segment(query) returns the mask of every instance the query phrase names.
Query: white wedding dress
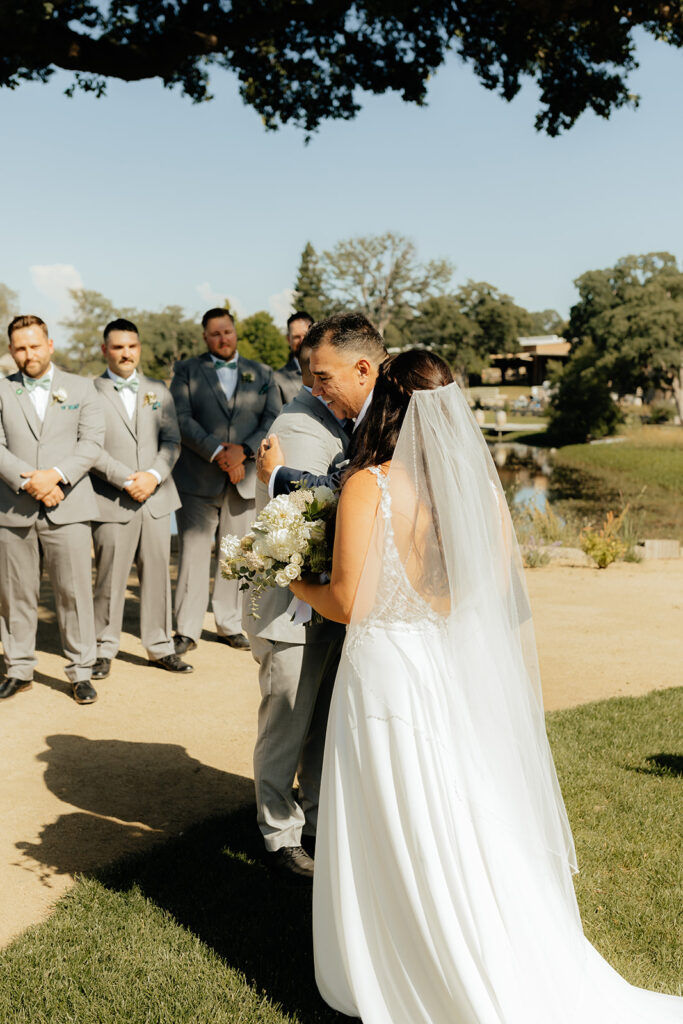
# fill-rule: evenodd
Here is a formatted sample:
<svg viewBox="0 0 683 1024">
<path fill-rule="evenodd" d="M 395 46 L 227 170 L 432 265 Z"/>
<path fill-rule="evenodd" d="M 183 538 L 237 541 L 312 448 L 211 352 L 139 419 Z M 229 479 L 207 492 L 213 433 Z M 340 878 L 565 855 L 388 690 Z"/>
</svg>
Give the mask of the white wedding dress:
<svg viewBox="0 0 683 1024">
<path fill-rule="evenodd" d="M 683 1022 L 683 999 L 633 988 L 603 960 L 583 935 L 572 883 L 573 845 L 546 738 L 535 668 L 529 609 L 516 547 L 489 454 L 479 446 L 480 431 L 453 386 L 413 397 L 388 478 L 374 469 L 381 495 L 376 529 L 340 665 L 329 718 L 319 812 L 313 898 L 315 973 L 321 995 L 332 1007 L 367 1024 L 673 1024 Z"/>
</svg>

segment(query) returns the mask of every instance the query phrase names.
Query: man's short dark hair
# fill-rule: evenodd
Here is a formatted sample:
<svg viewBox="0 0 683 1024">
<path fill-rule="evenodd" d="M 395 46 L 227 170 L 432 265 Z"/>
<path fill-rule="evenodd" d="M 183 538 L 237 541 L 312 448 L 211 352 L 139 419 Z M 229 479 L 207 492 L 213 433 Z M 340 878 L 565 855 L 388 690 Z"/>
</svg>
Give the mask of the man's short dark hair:
<svg viewBox="0 0 683 1024">
<path fill-rule="evenodd" d="M 203 314 L 201 322 L 202 328 L 205 329 L 209 320 L 228 316 L 234 327 L 234 318 L 231 312 L 225 308 L 214 307 Z"/>
<path fill-rule="evenodd" d="M 306 335 L 306 343 L 312 349 L 316 349 L 324 342 L 342 351 L 353 352 L 366 357 L 374 366 L 379 366 L 388 355 L 381 335 L 371 322 L 361 312 L 339 313 L 313 324 Z"/>
<path fill-rule="evenodd" d="M 310 325 L 314 324 L 314 319 L 311 315 L 304 311 L 296 311 L 287 320 L 287 333 L 289 333 L 289 329 L 292 323 L 298 320 L 302 320 L 306 322 Z"/>
<path fill-rule="evenodd" d="M 103 336 L 105 343 L 107 342 L 110 334 L 114 331 L 125 331 L 133 333 L 139 336 L 139 331 L 134 323 L 124 318 L 118 318 L 107 324 L 103 332 Z"/>
<path fill-rule="evenodd" d="M 50 338 L 46 323 L 39 317 L 35 315 L 16 315 L 7 327 L 10 343 L 14 332 L 20 329 L 32 326 L 37 326 L 41 328 L 46 338 Z"/>
</svg>

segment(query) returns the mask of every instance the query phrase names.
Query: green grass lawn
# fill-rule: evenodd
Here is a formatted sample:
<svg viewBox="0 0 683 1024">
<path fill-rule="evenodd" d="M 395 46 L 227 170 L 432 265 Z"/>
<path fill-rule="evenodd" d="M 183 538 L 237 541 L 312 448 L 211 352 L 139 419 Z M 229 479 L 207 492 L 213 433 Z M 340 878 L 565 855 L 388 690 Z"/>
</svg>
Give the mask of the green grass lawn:
<svg viewBox="0 0 683 1024">
<path fill-rule="evenodd" d="M 264 868 L 252 807 L 230 816 L 201 824 L 175 840 L 77 883 L 47 922 L 31 929 L 0 954 L 0 1021 L 7 1024 L 298 1024 L 347 1020 L 329 1010 L 316 994 L 312 967 L 310 897 L 306 890 L 285 886 Z M 629 981 L 655 989 L 678 992 L 683 974 L 680 908 L 683 883 L 680 836 L 683 753 L 679 746 L 683 688 L 636 699 L 617 699 L 548 715 L 549 733 L 575 837 L 581 871 L 577 879 L 577 891 L 587 936 Z"/>
<path fill-rule="evenodd" d="M 647 427 L 625 432 L 625 440 L 610 444 L 574 445 L 560 448 L 555 457 L 555 470 L 551 481 L 550 498 L 561 514 L 574 513 L 580 516 L 602 515 L 609 510 L 618 512 L 628 503 L 633 521 L 641 539 L 661 537 L 677 538 L 683 542 L 683 429 L 674 427 Z"/>
</svg>

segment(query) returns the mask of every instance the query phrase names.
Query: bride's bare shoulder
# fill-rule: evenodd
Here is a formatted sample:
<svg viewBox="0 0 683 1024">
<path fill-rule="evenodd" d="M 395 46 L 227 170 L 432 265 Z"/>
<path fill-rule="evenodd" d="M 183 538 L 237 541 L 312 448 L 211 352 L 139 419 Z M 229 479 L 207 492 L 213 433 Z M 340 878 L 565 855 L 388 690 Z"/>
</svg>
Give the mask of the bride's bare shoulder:
<svg viewBox="0 0 683 1024">
<path fill-rule="evenodd" d="M 375 506 L 379 499 L 379 489 L 375 469 L 366 468 L 356 472 L 345 480 L 342 490 L 341 499 L 346 505 L 350 502 L 366 504 Z"/>
</svg>

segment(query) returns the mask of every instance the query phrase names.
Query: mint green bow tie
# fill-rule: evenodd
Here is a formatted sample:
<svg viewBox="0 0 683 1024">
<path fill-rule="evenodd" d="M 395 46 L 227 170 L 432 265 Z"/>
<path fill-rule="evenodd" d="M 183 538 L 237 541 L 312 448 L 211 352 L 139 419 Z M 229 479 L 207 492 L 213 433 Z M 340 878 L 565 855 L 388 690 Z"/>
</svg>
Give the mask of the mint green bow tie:
<svg viewBox="0 0 683 1024">
<path fill-rule="evenodd" d="M 237 359 L 230 361 L 226 361 L 219 359 L 215 359 L 215 363 L 216 369 L 224 368 L 235 369 L 237 368 Z"/>
<path fill-rule="evenodd" d="M 24 377 L 24 382 L 26 389 L 29 393 L 33 392 L 37 387 L 49 391 L 51 385 L 51 381 L 49 377 L 43 377 L 39 379 L 35 379 L 28 377 Z"/>
<path fill-rule="evenodd" d="M 128 389 L 136 393 L 139 388 L 139 379 L 129 379 L 115 382 L 114 387 L 117 392 Z"/>
</svg>

